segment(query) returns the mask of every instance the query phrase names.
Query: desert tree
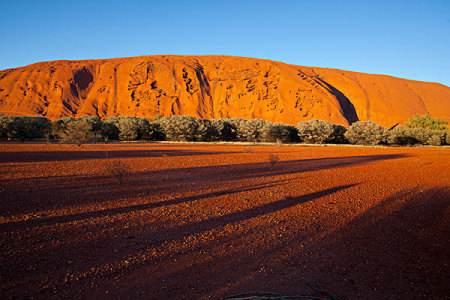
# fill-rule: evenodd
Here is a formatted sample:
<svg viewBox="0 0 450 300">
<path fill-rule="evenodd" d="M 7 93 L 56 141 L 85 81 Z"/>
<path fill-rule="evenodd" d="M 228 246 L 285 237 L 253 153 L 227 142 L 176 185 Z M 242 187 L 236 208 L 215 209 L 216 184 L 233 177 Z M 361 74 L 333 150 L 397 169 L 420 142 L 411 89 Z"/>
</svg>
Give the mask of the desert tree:
<svg viewBox="0 0 450 300">
<path fill-rule="evenodd" d="M 422 144 L 423 145 L 433 145 L 437 146 L 445 144 L 446 132 L 442 130 L 433 130 L 422 128 L 409 128 L 405 126 L 398 126 L 393 129 L 389 131 L 389 135 L 388 138 L 389 144 L 406 145 Z"/>
<path fill-rule="evenodd" d="M 10 127 L 10 123 L 11 123 L 13 119 L 10 117 L 0 114 L 0 138 L 7 138 L 8 136 L 8 131 Z"/>
<path fill-rule="evenodd" d="M 265 137 L 265 131 L 269 122 L 263 120 L 257 119 L 248 120 L 246 119 L 232 118 L 234 119 L 228 119 L 231 124 L 236 128 L 236 138 L 238 141 L 259 142 L 263 141 Z"/>
<path fill-rule="evenodd" d="M 101 127 L 101 135 L 103 139 L 105 142 L 119 139 L 119 130 L 116 125 L 110 122 L 102 122 Z"/>
<path fill-rule="evenodd" d="M 96 131 L 101 129 L 96 119 L 89 118 L 82 118 L 78 119 L 70 118 L 63 118 L 65 119 L 56 120 L 53 124 L 53 135 L 57 138 L 64 142 L 68 143 L 72 143 L 76 144 L 80 146 L 81 144 L 96 141 L 99 135 L 100 134 Z"/>
<path fill-rule="evenodd" d="M 211 121 L 212 123 L 214 138 L 215 140 L 226 141 L 232 141 L 236 140 L 236 127 L 227 119 L 217 119 Z"/>
<path fill-rule="evenodd" d="M 106 120 L 103 122 L 113 124 L 117 128 L 118 132 L 117 138 L 122 141 L 131 141 L 140 139 L 144 136 L 149 133 L 148 128 L 149 121 L 145 119 L 132 117 L 113 117 Z"/>
<path fill-rule="evenodd" d="M 140 135 L 143 140 L 150 140 L 154 141 L 163 140 L 164 138 L 163 130 L 162 130 L 161 126 L 158 122 L 145 120 L 147 121 L 141 123 L 140 128 Z"/>
<path fill-rule="evenodd" d="M 9 117 L 9 121 L 5 120 L 4 124 L 6 124 L 6 134 L 8 138 L 24 140 L 29 140 L 41 138 L 47 138 L 49 134 L 51 126 L 51 122 L 47 118 L 43 117 Z"/>
<path fill-rule="evenodd" d="M 291 143 L 299 141 L 298 136 L 298 131 L 296 127 L 284 124 L 279 123 L 271 124 L 273 123 L 268 123 L 262 128 L 263 134 L 262 140 L 267 142 L 286 143 Z"/>
<path fill-rule="evenodd" d="M 309 120 L 311 121 L 301 122 L 297 125 L 299 139 L 304 142 L 309 143 L 321 144 L 328 143 L 342 143 L 344 140 L 344 135 L 346 130 L 344 126 L 332 124 L 322 120 Z"/>
<path fill-rule="evenodd" d="M 404 125 L 400 125 L 390 130 L 388 140 L 390 144 L 409 145 L 415 144 L 432 145 L 438 146 L 446 143 L 446 138 L 448 127 L 447 122 L 443 120 L 433 118 L 429 115 L 421 116 L 415 115 L 407 121 Z"/>
<path fill-rule="evenodd" d="M 219 133 L 211 120 L 205 119 L 197 119 L 196 122 L 197 124 L 194 135 L 194 140 L 197 141 L 214 141 L 218 139 L 219 137 Z"/>
<path fill-rule="evenodd" d="M 359 121 L 352 124 L 347 130 L 345 136 L 351 144 L 372 145 L 376 145 L 385 143 L 387 138 L 387 133 L 385 128 L 373 122 L 369 121 Z"/>
<path fill-rule="evenodd" d="M 422 116 L 418 115 L 415 115 L 408 120 L 405 124 L 405 127 L 410 128 L 422 128 L 432 130 L 447 130 L 448 126 L 448 122 L 447 121 L 436 118 L 434 118 L 427 114 L 427 115 Z"/>
<path fill-rule="evenodd" d="M 165 137 L 165 139 L 173 141 L 194 141 L 202 134 L 198 131 L 198 120 L 193 117 L 189 116 L 177 115 L 172 116 L 167 116 L 159 118 L 158 121 L 161 127 Z"/>
</svg>

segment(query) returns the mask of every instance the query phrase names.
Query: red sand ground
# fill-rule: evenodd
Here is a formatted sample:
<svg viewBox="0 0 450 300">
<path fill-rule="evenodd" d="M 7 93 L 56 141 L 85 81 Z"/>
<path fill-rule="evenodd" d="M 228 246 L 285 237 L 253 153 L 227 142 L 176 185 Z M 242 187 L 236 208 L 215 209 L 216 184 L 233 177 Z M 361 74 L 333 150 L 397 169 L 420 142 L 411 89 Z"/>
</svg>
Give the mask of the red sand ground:
<svg viewBox="0 0 450 300">
<path fill-rule="evenodd" d="M 324 289 L 349 299 L 449 299 L 450 291 L 450 148 L 379 148 L 278 146 L 129 144 L 113 145 L 16 145 L 2 144 L 0 148 L 0 251 L 1 299 L 52 298 L 215 299 L 234 293 L 252 291 L 270 291 L 291 294 L 309 293 L 308 284 L 318 284 Z M 121 161 L 130 169 L 122 184 L 108 171 L 113 161 Z M 268 157 L 273 153 L 280 159 L 272 167 Z"/>
</svg>

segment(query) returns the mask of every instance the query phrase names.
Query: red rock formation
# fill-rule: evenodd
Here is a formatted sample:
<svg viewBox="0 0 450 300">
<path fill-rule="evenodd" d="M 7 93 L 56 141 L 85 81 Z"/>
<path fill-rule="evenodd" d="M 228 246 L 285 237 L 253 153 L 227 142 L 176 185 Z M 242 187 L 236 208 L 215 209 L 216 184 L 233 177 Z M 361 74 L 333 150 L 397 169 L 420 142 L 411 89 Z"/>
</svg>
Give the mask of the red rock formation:
<svg viewBox="0 0 450 300">
<path fill-rule="evenodd" d="M 381 75 L 374 75 L 338 70 L 296 66 L 265 60 L 237 57 L 215 56 L 145 56 L 138 57 L 98 60 L 42 62 L 19 68 L 0 71 L 0 112 L 12 115 L 41 115 L 52 119 L 68 116 L 97 115 L 102 118 L 119 115 L 151 118 L 157 115 L 183 114 L 206 118 L 238 117 L 247 118 L 258 118 L 291 124 L 310 119 L 321 119 L 346 125 L 357 120 L 371 120 L 383 125 L 388 126 L 405 120 L 414 114 L 428 114 L 450 121 L 450 88 L 442 84 L 413 81 Z"/>
</svg>

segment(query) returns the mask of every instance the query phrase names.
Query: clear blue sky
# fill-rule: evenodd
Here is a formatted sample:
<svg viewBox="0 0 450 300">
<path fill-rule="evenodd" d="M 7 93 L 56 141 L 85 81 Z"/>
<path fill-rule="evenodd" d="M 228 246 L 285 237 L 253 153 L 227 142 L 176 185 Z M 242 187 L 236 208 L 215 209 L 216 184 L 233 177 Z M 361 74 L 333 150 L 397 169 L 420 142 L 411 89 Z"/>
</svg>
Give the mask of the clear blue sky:
<svg viewBox="0 0 450 300">
<path fill-rule="evenodd" d="M 260 0 L 154 1 L 94 1 L 49 1 L 0 0 L 0 69 L 20 66 L 39 61 L 62 59 L 78 59 L 120 57 L 157 54 L 219 54 L 266 58 L 300 65 L 338 68 L 373 73 L 379 73 L 420 80 L 440 82 L 450 86 L 450 0 L 366 1 L 362 0 L 348 1 L 304 0 L 290 1 L 276 0 L 270 1 Z"/>
</svg>

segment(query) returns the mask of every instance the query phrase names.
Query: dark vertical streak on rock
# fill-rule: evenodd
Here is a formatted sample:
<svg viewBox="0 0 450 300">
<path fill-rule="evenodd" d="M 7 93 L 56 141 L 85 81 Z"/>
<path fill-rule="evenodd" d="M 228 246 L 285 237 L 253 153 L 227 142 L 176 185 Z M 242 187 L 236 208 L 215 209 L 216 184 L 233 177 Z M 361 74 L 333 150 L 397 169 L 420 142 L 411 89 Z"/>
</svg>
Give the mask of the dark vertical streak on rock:
<svg viewBox="0 0 450 300">
<path fill-rule="evenodd" d="M 336 97 L 339 103 L 342 112 L 349 124 L 359 121 L 359 118 L 357 114 L 354 106 L 352 102 L 342 92 L 330 84 L 323 80 L 319 78 L 315 79 L 320 82 L 322 84 L 333 93 Z"/>
</svg>

